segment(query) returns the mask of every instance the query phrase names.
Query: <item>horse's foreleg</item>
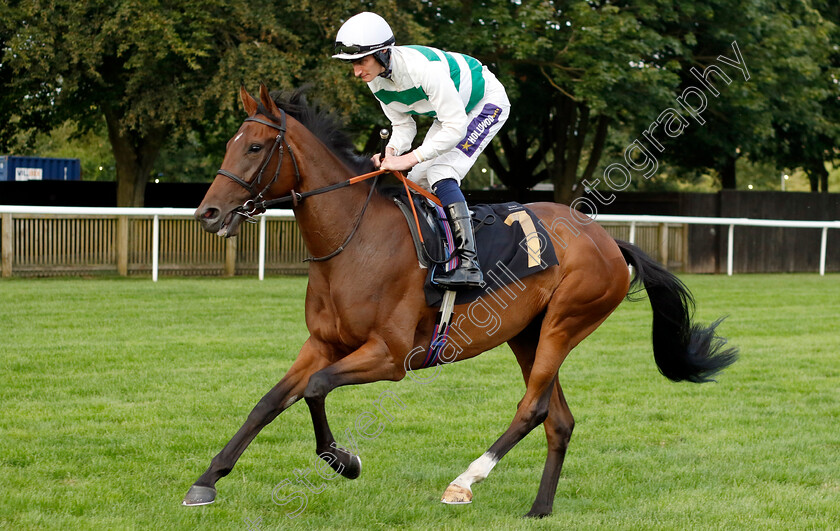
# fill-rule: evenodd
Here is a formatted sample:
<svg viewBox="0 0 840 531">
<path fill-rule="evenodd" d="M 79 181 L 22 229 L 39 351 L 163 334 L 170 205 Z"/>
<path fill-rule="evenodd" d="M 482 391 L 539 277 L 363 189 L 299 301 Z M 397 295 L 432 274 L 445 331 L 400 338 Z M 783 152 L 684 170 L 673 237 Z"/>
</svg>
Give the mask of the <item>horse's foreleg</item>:
<svg viewBox="0 0 840 531">
<path fill-rule="evenodd" d="M 402 366 L 395 364 L 388 348 L 382 340 L 371 340 L 346 357 L 314 374 L 310 379 L 303 395 L 310 410 L 316 438 L 316 452 L 323 459 L 338 473 L 349 479 L 357 479 L 361 470 L 361 462 L 358 456 L 337 445 L 328 423 L 325 408 L 325 397 L 332 390 L 341 386 L 367 383 L 384 380 L 398 381 L 404 377 L 405 371 Z"/>
<path fill-rule="evenodd" d="M 183 501 L 183 505 L 192 506 L 213 503 L 216 495 L 215 484 L 221 478 L 229 474 L 242 453 L 261 430 L 301 397 L 311 375 L 330 363 L 326 358 L 317 353 L 308 340 L 304 345 L 298 357 L 284 377 L 257 403 L 240 429 L 218 454 L 213 458 L 209 467 L 198 479 L 189 490 Z"/>
</svg>

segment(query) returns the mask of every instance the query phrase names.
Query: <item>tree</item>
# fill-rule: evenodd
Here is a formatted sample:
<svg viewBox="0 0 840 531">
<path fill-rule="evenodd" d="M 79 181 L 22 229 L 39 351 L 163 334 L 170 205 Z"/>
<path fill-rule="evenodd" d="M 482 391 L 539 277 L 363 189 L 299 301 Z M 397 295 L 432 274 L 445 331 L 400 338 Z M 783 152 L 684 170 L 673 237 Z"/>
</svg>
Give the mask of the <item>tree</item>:
<svg viewBox="0 0 840 531">
<path fill-rule="evenodd" d="M 840 45 L 840 8 L 835 2 L 815 1 L 813 10 L 804 5 L 799 5 L 799 20 L 803 21 L 798 27 L 813 44 L 805 51 L 796 50 L 797 55 L 803 55 L 807 67 L 806 74 L 794 79 L 786 78 L 787 82 L 801 85 L 807 105 L 798 105 L 793 109 L 783 101 L 779 102 L 782 111 L 773 123 L 776 140 L 768 156 L 781 168 L 802 167 L 810 179 L 811 191 L 827 193 L 829 173 L 825 163 L 837 160 L 840 141 Z"/>
<path fill-rule="evenodd" d="M 241 80 L 255 83 L 262 77 L 290 78 L 301 62 L 295 54 L 283 50 L 296 47 L 297 38 L 276 20 L 273 6 L 220 0 L 180 2 L 176 5 L 128 0 L 78 2 L 67 0 L 56 0 L 47 5 L 40 1 L 28 0 L 9 8 L 7 24 L 15 29 L 7 35 L 2 65 L 14 75 L 2 80 L 4 90 L 12 90 L 20 105 L 18 112 L 27 125 L 59 124 L 72 117 L 82 130 L 92 129 L 103 116 L 116 163 L 117 203 L 122 206 L 141 206 L 145 185 L 156 157 L 174 132 L 188 130 L 192 124 L 204 121 L 219 122 L 233 107 L 233 89 Z M 5 135 L 9 127 L 3 119 Z M 4 105 L 10 101 L 4 92 Z"/>
<path fill-rule="evenodd" d="M 308 0 L 247 3 L 243 0 L 184 1 L 176 7 L 155 1 L 123 0 L 85 2 L 22 0 L 0 5 L 0 148 L 7 145 L 17 130 L 36 128 L 43 131 L 71 120 L 83 134 L 104 124 L 115 156 L 119 205 L 141 205 L 145 184 L 160 153 L 159 170 L 171 175 L 188 165 L 209 173 L 241 119 L 235 95 L 241 82 L 251 87 L 264 80 L 272 89 L 290 89 L 309 82 L 313 95 L 348 121 L 361 149 L 374 150 L 384 118 L 375 100 L 344 64 L 330 58 L 332 40 L 342 22 L 360 10 L 378 11 L 392 24 L 399 43 L 427 44 L 476 56 L 502 79 L 514 104 L 511 117 L 485 155 L 498 176 L 510 188 L 521 191 L 547 179 L 555 184 L 555 200 L 568 203 L 583 192 L 582 182 L 603 181 L 603 167 L 632 142 L 690 85 L 698 83 L 690 69 L 706 69 L 720 54 L 731 56 L 731 42 L 738 41 L 751 69 L 752 79 L 729 87 L 708 104 L 706 125 L 687 128 L 680 137 L 669 139 L 660 158 L 689 171 L 716 169 L 727 186 L 734 186 L 736 158 L 746 155 L 757 161 L 772 159 L 782 166 L 802 165 L 817 175 L 822 161 L 834 159 L 838 133 L 837 32 L 825 19 L 837 21 L 837 10 L 829 0 L 813 0 L 817 11 L 805 0 L 624 0 L 559 0 L 519 1 L 389 0 L 318 2 Z"/>
<path fill-rule="evenodd" d="M 663 33 L 648 20 L 678 16 L 671 2 L 645 1 L 632 3 L 563 1 L 513 2 L 500 0 L 476 5 L 471 2 L 430 2 L 429 10 L 436 22 L 435 41 L 440 46 L 463 49 L 474 54 L 501 75 L 514 103 L 509 123 L 498 135 L 498 147 L 486 151 L 492 167 L 509 188 L 527 188 L 547 178 L 554 182 L 555 200 L 567 203 L 583 192 L 582 181 L 592 179 L 601 159 L 610 128 L 616 124 L 638 124 L 638 117 L 650 114 L 664 105 L 679 80 L 668 57 L 681 52 L 683 43 L 679 34 Z"/>
<path fill-rule="evenodd" d="M 18 75 L 3 52 L 8 52 L 10 43 L 15 36 L 19 23 L 20 18 L 18 14 L 19 10 L 9 3 L 2 3 L 0 7 L 0 86 L 2 90 L 0 94 L 0 151 L 6 152 L 20 130 L 27 130 L 35 128 L 46 128 L 49 124 L 48 114 L 43 112 L 43 106 L 37 104 L 42 100 L 43 96 L 38 86 L 24 87 L 14 81 Z M 22 102 L 26 102 L 32 111 L 21 116 L 17 111 Z"/>
<path fill-rule="evenodd" d="M 0 142 L 22 127 L 36 127 L 43 130 L 72 118 L 83 132 L 92 129 L 104 118 L 115 159 L 119 206 L 142 205 L 145 185 L 164 145 L 174 160 L 179 156 L 178 146 L 197 145 L 221 158 L 225 142 L 241 120 L 236 95 L 240 82 L 253 87 L 263 80 L 274 88 L 289 89 L 307 82 L 317 86 L 325 101 L 346 117 L 355 119 L 372 114 L 373 104 L 360 99 L 362 87 L 356 86 L 346 66 L 330 58 L 332 39 L 342 19 L 354 14 L 358 4 L 350 1 L 331 3 L 300 1 L 247 2 L 243 0 L 190 0 L 176 4 L 133 0 L 52 1 L 24 0 L 4 7 L 0 37 L 4 52 L 0 72 L 3 94 L 0 98 Z M 396 23 L 416 32 L 417 26 L 394 1 L 371 2 L 369 8 L 392 14 Z M 418 2 L 399 2 L 402 6 L 416 9 Z"/>
<path fill-rule="evenodd" d="M 678 107 L 676 99 L 699 82 L 695 74 L 719 62 L 720 55 L 732 59 L 735 41 L 749 64 L 749 71 L 728 70 L 729 84 L 716 80 L 720 93 L 706 96 L 708 106 L 700 120 L 694 120 L 664 146 L 644 146 L 653 155 L 674 165 L 675 173 L 715 170 L 725 188 L 735 188 L 735 161 L 740 157 L 781 162 L 778 154 L 812 148 L 824 154 L 836 142 L 826 108 L 838 104 L 836 75 L 824 66 L 831 47 L 830 29 L 806 0 L 706 0 L 683 2 L 665 0 L 498 2 L 429 2 L 425 15 L 433 21 L 435 44 L 473 53 L 501 75 L 514 101 L 512 117 L 497 138 L 497 144 L 486 152 L 497 174 L 510 188 L 525 188 L 547 178 L 555 184 L 555 200 L 568 202 L 582 192 L 581 181 L 606 180 L 597 173 L 606 164 L 600 161 L 609 150 L 611 131 L 628 137 L 617 154 L 625 165 L 633 141 L 641 140 L 631 155 L 642 154 L 642 135 L 665 109 Z M 787 164 L 825 169 L 814 157 L 787 157 Z M 786 151 L 779 148 L 783 131 L 789 131 Z M 825 12 L 830 2 L 819 0 Z"/>
<path fill-rule="evenodd" d="M 737 42 L 750 76 L 748 81 L 732 68 L 728 70 L 732 83 L 727 83 L 717 76 L 712 78 L 720 90 L 714 98 L 708 96 L 707 123 L 701 127 L 691 126 L 679 137 L 670 142 L 664 158 L 680 170 L 692 173 L 705 170 L 716 171 L 723 189 L 736 189 L 736 161 L 743 156 L 754 162 L 771 162 L 780 169 L 811 165 L 815 152 L 824 152 L 834 127 L 826 121 L 824 112 L 832 91 L 836 106 L 837 86 L 830 79 L 828 64 L 831 26 L 806 2 L 798 0 L 761 0 L 749 2 L 718 2 L 696 19 L 695 42 L 684 56 L 679 58 L 681 77 L 680 90 L 702 83 L 691 72 L 701 72 L 711 65 L 721 66 L 719 56 L 733 57 L 733 42 Z"/>
</svg>

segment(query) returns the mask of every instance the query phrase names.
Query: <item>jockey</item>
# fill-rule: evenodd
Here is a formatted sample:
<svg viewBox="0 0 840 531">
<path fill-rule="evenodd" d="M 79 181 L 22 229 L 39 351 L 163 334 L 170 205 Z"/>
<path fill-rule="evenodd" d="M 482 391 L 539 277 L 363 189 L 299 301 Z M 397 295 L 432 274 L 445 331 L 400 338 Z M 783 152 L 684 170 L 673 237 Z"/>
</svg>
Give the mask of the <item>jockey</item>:
<svg viewBox="0 0 840 531">
<path fill-rule="evenodd" d="M 465 55 L 423 46 L 395 46 L 395 38 L 389 24 L 376 13 L 362 12 L 348 19 L 337 32 L 333 58 L 352 63 L 355 76 L 366 82 L 392 124 L 392 135 L 383 161 L 377 153 L 372 159 L 376 166 L 386 170 L 407 171 L 410 179 L 435 193 L 445 208 L 460 258 L 459 267 L 447 273 L 435 274 L 435 282 L 449 289 L 479 287 L 483 285 L 483 277 L 478 264 L 470 212 L 459 185 L 477 158 L 508 118 L 510 105 L 504 88 L 492 73 L 476 59 Z M 434 121 L 420 146 L 411 150 L 417 130 L 413 115 L 431 116 Z"/>
</svg>

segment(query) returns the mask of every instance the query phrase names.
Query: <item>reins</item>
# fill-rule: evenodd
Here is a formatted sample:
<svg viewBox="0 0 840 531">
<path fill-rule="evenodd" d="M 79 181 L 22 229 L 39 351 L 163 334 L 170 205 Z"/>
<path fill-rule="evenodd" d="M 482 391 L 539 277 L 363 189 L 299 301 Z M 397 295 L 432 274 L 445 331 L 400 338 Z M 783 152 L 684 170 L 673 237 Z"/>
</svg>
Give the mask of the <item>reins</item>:
<svg viewBox="0 0 840 531">
<path fill-rule="evenodd" d="M 358 216 L 354 226 L 347 238 L 341 245 L 332 252 L 327 255 L 320 257 L 311 256 L 304 259 L 304 262 L 310 261 L 317 262 L 327 261 L 342 252 L 352 239 L 360 225 L 365 212 L 374 192 L 379 175 L 376 175 L 374 182 L 371 187 L 365 202 Z"/>
<path fill-rule="evenodd" d="M 410 199 L 412 190 L 420 194 L 434 203 L 441 207 L 440 200 L 435 196 L 407 178 L 400 171 L 381 170 L 376 171 L 360 175 L 335 184 L 316 189 L 308 192 L 297 193 L 293 189 L 290 194 L 275 199 L 254 203 L 252 211 L 245 214 L 246 218 L 252 219 L 253 215 L 265 212 L 269 207 L 279 204 L 292 202 L 295 207 L 305 198 L 329 192 L 361 182 L 371 178 L 375 178 L 362 209 L 351 232 L 343 243 L 334 251 L 322 257 L 309 257 L 303 260 L 317 262 L 329 260 L 340 253 L 352 239 L 360 225 L 363 216 L 370 201 L 379 176 L 385 173 L 393 173 L 403 184 Z M 413 201 L 409 200 L 415 223 L 418 229 L 418 235 L 425 250 L 425 243 L 420 226 L 419 219 Z"/>
<path fill-rule="evenodd" d="M 381 169 L 354 177 L 341 182 L 306 192 L 295 192 L 293 189 L 290 194 L 274 199 L 262 201 L 253 204 L 259 209 L 265 210 L 271 207 L 281 204 L 290 202 L 295 206 L 305 198 L 343 188 L 389 172 L 402 181 L 408 192 L 408 188 L 422 195 L 439 206 L 441 205 L 439 199 L 434 195 L 408 179 L 401 172 Z"/>
<path fill-rule="evenodd" d="M 288 151 L 294 166 L 296 183 L 300 184 L 301 178 L 297 161 L 288 142 L 285 138 L 286 128 L 286 113 L 280 108 L 280 124 L 254 117 L 249 117 L 244 120 L 263 124 L 279 131 L 269 152 L 262 164 L 255 180 L 248 182 L 228 170 L 220 169 L 216 172 L 230 179 L 249 191 L 252 197 L 233 211 L 237 214 L 243 216 L 248 223 L 256 223 L 255 216 L 264 213 L 268 208 L 290 202 L 294 208 L 306 198 L 343 188 L 372 178 L 376 179 L 373 184 L 361 211 L 352 230 L 346 240 L 336 250 L 322 257 L 310 257 L 304 260 L 318 262 L 328 260 L 341 253 L 356 233 L 372 196 L 379 176 L 385 173 L 391 173 L 404 184 L 409 199 L 412 190 L 441 207 L 440 200 L 433 194 L 406 178 L 401 172 L 381 169 L 354 177 L 341 182 L 304 192 L 296 192 L 293 188 L 288 195 L 268 200 L 262 199 L 264 195 L 277 180 L 282 166 L 284 151 Z M 263 177 L 264 172 L 275 152 L 278 152 L 278 163 L 272 179 L 257 192 Z M 425 244 L 420 228 L 419 219 L 413 201 L 409 200 L 421 243 Z"/>
</svg>

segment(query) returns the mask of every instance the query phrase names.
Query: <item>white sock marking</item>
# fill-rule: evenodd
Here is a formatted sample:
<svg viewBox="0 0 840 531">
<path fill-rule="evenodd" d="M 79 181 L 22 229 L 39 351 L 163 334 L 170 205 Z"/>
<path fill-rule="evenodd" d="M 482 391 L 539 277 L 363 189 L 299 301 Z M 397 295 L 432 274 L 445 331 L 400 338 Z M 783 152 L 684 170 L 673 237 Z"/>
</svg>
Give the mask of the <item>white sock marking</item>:
<svg viewBox="0 0 840 531">
<path fill-rule="evenodd" d="M 469 489 L 472 484 L 480 482 L 486 478 L 499 460 L 487 452 L 480 457 L 471 463 L 467 470 L 455 479 L 452 483 L 459 486 Z"/>
</svg>

